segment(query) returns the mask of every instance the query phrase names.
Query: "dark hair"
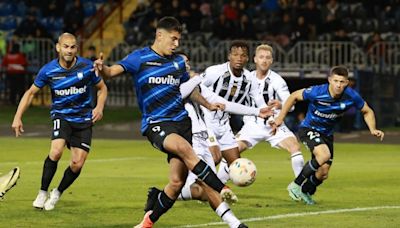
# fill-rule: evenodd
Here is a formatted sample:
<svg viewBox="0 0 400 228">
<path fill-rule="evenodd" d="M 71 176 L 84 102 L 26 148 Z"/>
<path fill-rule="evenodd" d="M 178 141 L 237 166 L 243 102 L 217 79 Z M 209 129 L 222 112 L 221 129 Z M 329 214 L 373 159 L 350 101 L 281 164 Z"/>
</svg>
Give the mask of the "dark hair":
<svg viewBox="0 0 400 228">
<path fill-rule="evenodd" d="M 182 33 L 182 26 L 180 22 L 175 18 L 173 17 L 168 16 L 160 19 L 157 24 L 157 29 L 164 29 L 170 32 L 171 31 L 176 31 L 180 33 Z"/>
<path fill-rule="evenodd" d="M 329 75 L 331 76 L 335 74 L 338 75 L 342 76 L 346 78 L 348 78 L 349 73 L 347 68 L 343 66 L 335 66 L 331 68 L 330 73 Z"/>
<path fill-rule="evenodd" d="M 234 40 L 236 41 L 232 41 L 232 42 L 229 49 L 230 53 L 232 50 L 232 48 L 239 48 L 239 47 L 243 49 L 246 49 L 248 54 L 249 54 L 249 46 L 247 42 L 246 41 L 238 40 Z"/>
</svg>

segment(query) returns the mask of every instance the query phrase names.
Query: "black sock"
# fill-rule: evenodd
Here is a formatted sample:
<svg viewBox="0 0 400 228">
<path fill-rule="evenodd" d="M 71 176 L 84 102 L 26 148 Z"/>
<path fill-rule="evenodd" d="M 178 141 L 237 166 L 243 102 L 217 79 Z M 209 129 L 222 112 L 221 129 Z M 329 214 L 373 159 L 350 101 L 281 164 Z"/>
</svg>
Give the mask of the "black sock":
<svg viewBox="0 0 400 228">
<path fill-rule="evenodd" d="M 46 191 L 48 191 L 49 186 L 55 174 L 57 169 L 58 161 L 52 161 L 48 155 L 44 162 L 43 169 L 42 177 L 41 182 L 41 190 Z"/>
<path fill-rule="evenodd" d="M 303 168 L 301 172 L 295 180 L 294 182 L 299 185 L 302 185 L 304 181 L 316 172 L 320 166 L 316 160 L 315 158 L 306 163 L 306 164 Z"/>
<path fill-rule="evenodd" d="M 170 199 L 165 193 L 164 191 L 163 191 L 159 193 L 152 213 L 149 217 L 152 222 L 154 223 L 158 220 L 160 216 L 168 211 L 173 205 L 175 201 L 175 200 Z"/>
<path fill-rule="evenodd" d="M 302 186 L 302 192 L 307 193 L 309 193 L 311 195 L 315 194 L 317 187 L 324 182 L 316 178 L 315 173 L 311 176 L 307 180 Z"/>
<path fill-rule="evenodd" d="M 207 164 L 202 160 L 200 160 L 195 166 L 192 171 L 198 178 L 202 180 L 209 186 L 219 193 L 220 193 L 224 186 L 225 186 L 217 176 Z"/>
<path fill-rule="evenodd" d="M 74 173 L 71 169 L 69 165 L 65 170 L 64 175 L 58 187 L 58 189 L 60 192 L 61 193 L 71 185 L 80 174 L 80 170 L 76 173 Z"/>
</svg>

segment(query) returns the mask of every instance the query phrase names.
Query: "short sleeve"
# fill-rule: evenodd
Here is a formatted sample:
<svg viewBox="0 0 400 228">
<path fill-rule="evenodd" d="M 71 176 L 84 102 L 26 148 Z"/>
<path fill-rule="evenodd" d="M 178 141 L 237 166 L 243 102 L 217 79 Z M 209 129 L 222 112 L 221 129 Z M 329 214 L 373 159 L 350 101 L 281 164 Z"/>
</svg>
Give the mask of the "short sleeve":
<svg viewBox="0 0 400 228">
<path fill-rule="evenodd" d="M 39 88 L 43 88 L 47 83 L 48 85 L 48 76 L 47 78 L 45 67 L 42 67 L 39 71 L 36 77 L 35 76 L 34 85 L 37 86 Z"/>
<path fill-rule="evenodd" d="M 128 72 L 132 74 L 136 74 L 139 70 L 140 64 L 140 58 L 137 52 L 133 52 L 125 57 L 125 58 L 118 62 L 118 64 L 122 66 L 126 72 Z"/>
<path fill-rule="evenodd" d="M 306 101 L 313 101 L 314 97 L 315 92 L 314 94 L 313 92 L 315 87 L 311 86 L 312 87 L 309 87 L 303 91 L 303 99 Z"/>
</svg>

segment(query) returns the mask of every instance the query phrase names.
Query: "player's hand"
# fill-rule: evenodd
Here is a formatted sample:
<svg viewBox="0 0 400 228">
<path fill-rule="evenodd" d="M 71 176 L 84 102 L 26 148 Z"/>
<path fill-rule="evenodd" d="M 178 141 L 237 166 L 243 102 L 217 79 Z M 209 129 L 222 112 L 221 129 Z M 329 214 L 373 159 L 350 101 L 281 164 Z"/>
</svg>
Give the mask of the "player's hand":
<svg viewBox="0 0 400 228">
<path fill-rule="evenodd" d="M 211 111 L 218 111 L 216 110 L 224 111 L 225 109 L 225 104 L 221 103 L 210 103 L 210 105 L 206 108 L 209 109 Z"/>
<path fill-rule="evenodd" d="M 384 132 L 380 130 L 375 130 L 377 129 L 371 131 L 371 135 L 375 136 L 381 139 L 379 140 L 382 141 L 383 141 L 384 137 Z"/>
<path fill-rule="evenodd" d="M 273 119 L 272 118 L 266 122 L 268 122 L 268 123 L 271 127 L 271 131 L 272 135 L 275 135 L 278 127 L 282 125 L 283 121 L 283 118 L 282 120 L 279 116 Z"/>
<path fill-rule="evenodd" d="M 274 114 L 273 107 L 271 106 L 266 106 L 268 107 L 261 108 L 259 111 L 258 117 L 264 118 L 265 119 L 273 115 Z"/>
<path fill-rule="evenodd" d="M 24 131 L 23 126 L 22 120 L 20 119 L 14 119 L 13 123 L 12 124 L 12 129 L 14 130 L 15 134 L 16 138 L 17 137 L 21 136 Z"/>
<path fill-rule="evenodd" d="M 282 108 L 282 104 L 279 100 L 273 99 L 275 100 L 270 100 L 267 105 L 270 106 L 274 107 L 276 109 L 280 109 Z"/>
<path fill-rule="evenodd" d="M 104 65 L 103 58 L 103 54 L 104 53 L 100 52 L 99 58 L 94 61 L 93 65 L 93 69 L 95 72 L 96 76 L 99 76 L 99 74 L 103 69 L 103 63 Z"/>
<path fill-rule="evenodd" d="M 92 114 L 92 122 L 94 123 L 102 119 L 103 115 L 103 110 L 99 108 L 95 107 L 97 108 L 93 109 Z"/>
</svg>

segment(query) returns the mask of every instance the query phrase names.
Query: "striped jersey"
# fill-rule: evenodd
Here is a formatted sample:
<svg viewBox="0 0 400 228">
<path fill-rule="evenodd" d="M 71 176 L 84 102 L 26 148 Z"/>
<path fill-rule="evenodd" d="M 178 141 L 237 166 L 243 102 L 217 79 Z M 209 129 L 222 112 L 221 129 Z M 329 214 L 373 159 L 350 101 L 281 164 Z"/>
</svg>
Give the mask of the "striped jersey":
<svg viewBox="0 0 400 228">
<path fill-rule="evenodd" d="M 262 79 L 257 78 L 256 74 L 256 70 L 251 72 L 251 80 L 253 80 L 256 85 L 257 91 L 258 96 L 262 96 L 266 104 L 271 100 L 279 100 L 283 105 L 284 103 L 290 95 L 288 87 L 285 81 L 279 74 L 272 70 L 268 70 L 264 78 Z M 259 122 L 266 123 L 265 119 L 259 117 L 249 116 L 245 116 L 243 121 L 254 121 Z M 252 99 L 250 99 L 250 106 L 257 107 L 256 102 Z M 280 110 L 275 110 L 274 116 L 278 115 Z"/>
<path fill-rule="evenodd" d="M 357 92 L 350 87 L 346 87 L 341 97 L 336 99 L 332 98 L 328 90 L 329 84 L 328 83 L 320 85 L 314 86 L 308 88 L 303 91 L 303 96 L 304 100 L 309 102 L 308 106 L 308 110 L 305 118 L 300 125 L 300 127 L 304 127 L 311 128 L 327 135 L 332 135 L 334 130 L 335 124 L 339 122 L 345 111 L 353 106 L 360 110 L 364 107 L 365 102 Z"/>
<path fill-rule="evenodd" d="M 144 133 L 148 127 L 149 124 L 166 121 L 179 121 L 187 117 L 187 111 L 185 110 L 183 100 L 179 88 L 180 84 L 188 80 L 189 76 L 186 71 L 185 62 L 182 56 L 178 55 L 173 55 L 164 57 L 159 55 L 149 47 L 144 47 L 133 52 L 119 62 L 126 72 L 129 72 L 132 76 L 136 92 L 139 107 L 142 113 L 142 123 L 141 132 Z"/>
<path fill-rule="evenodd" d="M 52 118 L 61 118 L 67 121 L 75 123 L 86 123 L 91 122 L 92 116 L 93 102 L 92 100 L 93 96 L 92 87 L 100 82 L 101 78 L 96 76 L 93 70 L 93 62 L 88 59 L 77 56 L 75 65 L 70 69 L 63 68 L 59 63 L 58 59 L 55 59 L 45 65 L 41 68 L 34 81 L 34 85 L 40 88 L 44 87 L 45 85 L 49 85 L 52 97 L 52 104 L 50 113 Z"/>
<path fill-rule="evenodd" d="M 256 97 L 256 87 L 251 79 L 251 74 L 247 69 L 243 69 L 241 77 L 234 76 L 230 68 L 229 62 L 225 63 L 208 67 L 202 75 L 204 79 L 202 83 L 204 85 L 210 89 L 215 93 L 228 101 L 237 103 L 241 104 L 246 103 L 245 101 L 250 99 L 251 96 Z M 206 118 L 220 119 L 221 122 L 225 122 L 229 116 L 226 112 L 216 111 L 206 111 Z"/>
</svg>

